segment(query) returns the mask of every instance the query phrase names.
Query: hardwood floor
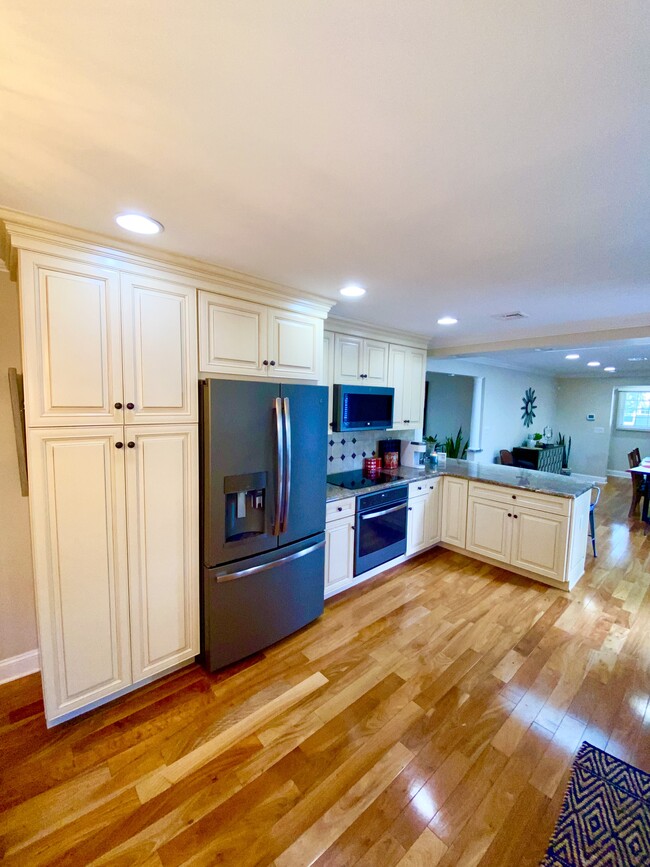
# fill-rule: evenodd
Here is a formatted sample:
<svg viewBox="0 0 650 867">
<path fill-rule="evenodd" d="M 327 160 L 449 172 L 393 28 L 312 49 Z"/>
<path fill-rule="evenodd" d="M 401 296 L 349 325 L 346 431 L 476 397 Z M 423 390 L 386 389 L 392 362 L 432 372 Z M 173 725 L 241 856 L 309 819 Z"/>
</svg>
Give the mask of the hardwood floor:
<svg viewBox="0 0 650 867">
<path fill-rule="evenodd" d="M 570 595 L 438 549 L 329 602 L 321 620 L 249 662 L 212 677 L 192 665 L 86 716 L 48 731 L 44 724 L 38 675 L 0 686 L 0 752 L 2 763 L 0 853 L 8 864 L 133 865 L 223 864 L 286 867 L 310 865 L 522 867 L 539 864 L 559 811 L 573 755 L 584 739 L 650 772 L 650 541 L 639 522 L 628 521 L 629 482 L 615 479 L 606 487 L 597 512 L 598 559 L 588 553 L 586 574 Z"/>
</svg>

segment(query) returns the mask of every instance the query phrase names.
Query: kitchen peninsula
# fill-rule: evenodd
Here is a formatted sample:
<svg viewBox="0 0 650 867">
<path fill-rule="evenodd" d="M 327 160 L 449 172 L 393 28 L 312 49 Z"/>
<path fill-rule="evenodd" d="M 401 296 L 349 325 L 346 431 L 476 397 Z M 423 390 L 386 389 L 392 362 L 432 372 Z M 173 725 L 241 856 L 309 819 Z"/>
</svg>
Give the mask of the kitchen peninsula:
<svg viewBox="0 0 650 867">
<path fill-rule="evenodd" d="M 326 564 L 326 595 L 333 595 L 437 544 L 457 552 L 564 590 L 570 590 L 584 573 L 591 485 L 564 476 L 499 465 L 448 459 L 443 470 L 419 470 L 402 466 L 388 473 L 394 480 L 375 485 L 370 483 L 363 486 L 364 495 L 403 485 L 408 487 L 408 536 L 405 555 L 394 559 L 369 572 L 354 575 L 353 540 L 356 498 L 350 490 L 331 484 L 327 485 L 328 553 Z"/>
</svg>

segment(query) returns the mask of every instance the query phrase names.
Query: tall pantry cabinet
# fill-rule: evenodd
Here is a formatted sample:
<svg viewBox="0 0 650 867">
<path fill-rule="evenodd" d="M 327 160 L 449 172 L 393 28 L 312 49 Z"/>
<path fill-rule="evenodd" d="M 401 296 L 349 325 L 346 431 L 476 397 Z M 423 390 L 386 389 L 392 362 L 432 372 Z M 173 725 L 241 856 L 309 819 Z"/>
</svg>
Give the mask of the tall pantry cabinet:
<svg viewBox="0 0 650 867">
<path fill-rule="evenodd" d="M 10 239 L 17 264 L 20 293 L 31 518 L 38 626 L 46 717 L 50 726 L 194 657 L 199 652 L 198 573 L 198 430 L 196 289 L 172 272 L 159 271 L 133 257 L 114 258 L 101 249 L 59 246 L 50 239 L 18 234 Z"/>
</svg>

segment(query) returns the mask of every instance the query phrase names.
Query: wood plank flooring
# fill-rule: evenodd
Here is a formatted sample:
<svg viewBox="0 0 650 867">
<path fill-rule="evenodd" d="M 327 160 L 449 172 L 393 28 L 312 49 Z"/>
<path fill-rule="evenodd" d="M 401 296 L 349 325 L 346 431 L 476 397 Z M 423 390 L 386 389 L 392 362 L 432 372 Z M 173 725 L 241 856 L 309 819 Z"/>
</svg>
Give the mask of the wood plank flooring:
<svg viewBox="0 0 650 867">
<path fill-rule="evenodd" d="M 80 719 L 47 731 L 43 718 L 38 675 L 0 686 L 0 855 L 8 865 L 228 865 L 411 867 L 522 867 L 539 864 L 559 811 L 574 753 L 584 739 L 650 772 L 650 540 L 638 521 L 627 521 L 630 483 L 615 479 L 606 487 L 597 512 L 599 558 L 587 557 L 587 573 L 569 595 L 449 552 L 435 550 L 330 601 L 321 620 L 253 659 L 212 677 L 194 664 Z"/>
</svg>

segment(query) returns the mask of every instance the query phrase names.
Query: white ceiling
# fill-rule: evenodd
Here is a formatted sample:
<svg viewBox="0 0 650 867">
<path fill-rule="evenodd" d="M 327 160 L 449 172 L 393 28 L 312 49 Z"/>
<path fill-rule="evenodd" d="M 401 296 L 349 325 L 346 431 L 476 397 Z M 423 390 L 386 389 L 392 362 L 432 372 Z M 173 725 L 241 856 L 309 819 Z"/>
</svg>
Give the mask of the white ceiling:
<svg viewBox="0 0 650 867">
<path fill-rule="evenodd" d="M 428 334 L 436 347 L 635 326 L 650 326 L 649 7 L 647 2 L 586 3 L 582 0 L 464 3 L 429 0 L 184 0 L 84 0 L 25 0 L 4 5 L 0 41 L 3 61 L 0 205 L 120 237 L 113 214 L 133 208 L 163 221 L 167 231 L 151 245 L 191 255 L 332 298 L 343 283 L 355 280 L 369 289 L 364 300 L 339 303 L 334 313 Z M 490 315 L 516 310 L 529 318 L 505 324 Z M 458 316 L 460 324 L 445 330 L 434 322 L 445 313 Z"/>
</svg>

